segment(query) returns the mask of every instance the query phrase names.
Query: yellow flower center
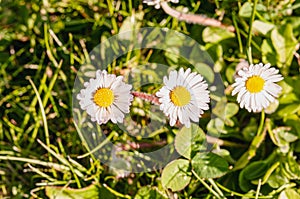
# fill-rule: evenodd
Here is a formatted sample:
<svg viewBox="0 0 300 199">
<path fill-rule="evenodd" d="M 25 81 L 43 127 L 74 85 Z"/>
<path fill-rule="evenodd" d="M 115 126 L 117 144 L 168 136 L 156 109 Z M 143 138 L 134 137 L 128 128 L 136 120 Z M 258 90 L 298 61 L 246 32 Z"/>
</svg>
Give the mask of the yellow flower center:
<svg viewBox="0 0 300 199">
<path fill-rule="evenodd" d="M 190 92 L 184 87 L 180 86 L 178 86 L 174 88 L 170 93 L 170 98 L 174 105 L 179 106 L 184 106 L 188 104 L 190 102 L 191 98 Z"/>
<path fill-rule="evenodd" d="M 103 107 L 105 108 L 109 106 L 113 103 L 114 99 L 114 95 L 112 90 L 108 88 L 100 88 L 95 92 L 94 97 L 94 101 L 98 106 Z"/>
<path fill-rule="evenodd" d="M 259 76 L 253 76 L 251 77 L 247 80 L 245 85 L 247 90 L 251 93 L 256 93 L 262 91 L 264 86 L 265 80 L 263 79 Z"/>
</svg>

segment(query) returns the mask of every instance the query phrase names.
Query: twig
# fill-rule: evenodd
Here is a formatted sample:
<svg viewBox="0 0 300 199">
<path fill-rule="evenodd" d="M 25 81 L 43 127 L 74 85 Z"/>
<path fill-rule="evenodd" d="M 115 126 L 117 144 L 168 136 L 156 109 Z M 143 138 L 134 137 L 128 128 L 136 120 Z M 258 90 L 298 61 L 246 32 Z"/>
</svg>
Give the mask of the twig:
<svg viewBox="0 0 300 199">
<path fill-rule="evenodd" d="M 155 95 L 152 95 L 136 91 L 133 91 L 131 92 L 134 97 L 137 97 L 142 99 L 146 101 L 148 101 L 155 105 L 160 105 L 160 103 L 158 99 Z"/>
<path fill-rule="evenodd" d="M 160 4 L 163 10 L 169 15 L 176 18 L 181 21 L 184 21 L 188 23 L 192 23 L 201 25 L 206 26 L 219 27 L 225 29 L 226 29 L 231 32 L 234 32 L 235 30 L 234 26 L 227 26 L 223 24 L 219 21 L 215 19 L 211 18 L 206 17 L 208 16 L 202 15 L 192 14 L 180 12 L 170 7 L 167 2 L 164 1 L 160 3 Z"/>
<path fill-rule="evenodd" d="M 225 140 L 220 139 L 215 137 L 209 136 L 211 135 L 206 135 L 207 142 L 211 144 L 215 144 L 221 146 L 227 146 L 240 148 L 241 147 L 246 147 L 246 145 L 233 142 Z"/>
</svg>

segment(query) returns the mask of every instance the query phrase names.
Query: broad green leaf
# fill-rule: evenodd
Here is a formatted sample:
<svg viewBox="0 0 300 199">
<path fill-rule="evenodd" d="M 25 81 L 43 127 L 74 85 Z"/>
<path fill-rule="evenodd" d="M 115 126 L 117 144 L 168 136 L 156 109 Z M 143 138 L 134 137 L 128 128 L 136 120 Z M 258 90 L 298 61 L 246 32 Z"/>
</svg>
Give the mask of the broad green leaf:
<svg viewBox="0 0 300 199">
<path fill-rule="evenodd" d="M 134 35 L 130 35 L 129 33 L 127 34 L 123 34 L 126 33 L 128 31 L 138 30 L 141 26 L 141 20 L 143 19 L 144 13 L 142 12 L 137 12 L 139 13 L 134 13 L 130 16 L 127 17 L 122 24 L 119 31 L 119 38 L 121 39 L 128 40 L 132 40 L 132 37 L 134 37 Z"/>
<path fill-rule="evenodd" d="M 285 124 L 288 126 L 292 127 L 294 131 L 295 130 L 297 133 L 297 135 L 300 135 L 300 120 L 299 115 L 295 114 L 289 114 L 291 115 L 287 115 L 285 119 L 284 117 L 285 121 Z"/>
<path fill-rule="evenodd" d="M 252 4 L 249 2 L 245 2 L 242 6 L 240 10 L 239 11 L 239 16 L 247 18 L 251 17 L 252 11 Z M 256 11 L 260 11 L 258 12 L 265 11 L 266 9 L 266 7 L 265 6 L 261 4 L 257 4 L 256 9 Z"/>
<path fill-rule="evenodd" d="M 203 35 L 203 41 L 207 43 L 218 43 L 223 40 L 227 39 L 232 38 L 236 35 L 235 34 L 225 29 L 214 27 L 206 27 L 203 31 L 202 37 Z"/>
<path fill-rule="evenodd" d="M 215 178 L 220 177 L 224 175 L 228 172 L 228 168 L 229 166 L 226 160 L 219 156 L 213 153 L 209 152 L 210 153 L 200 153 L 196 154 L 192 160 L 192 167 L 196 174 L 201 178 Z"/>
<path fill-rule="evenodd" d="M 217 103 L 213 109 L 212 111 L 214 115 L 215 115 L 222 120 L 226 119 L 225 118 L 225 108 L 227 103 L 227 99 L 226 98 L 222 98 L 221 100 L 217 102 Z"/>
<path fill-rule="evenodd" d="M 296 36 L 300 35 L 300 21 L 298 16 L 288 16 L 290 17 L 286 18 L 282 21 L 282 24 L 291 24 L 294 30 L 294 32 Z"/>
<path fill-rule="evenodd" d="M 243 171 L 243 173 L 245 177 L 245 179 L 249 180 L 253 180 L 258 178 L 264 175 L 268 168 L 268 163 L 264 161 L 256 161 L 258 162 L 253 162 L 248 165 Z"/>
<path fill-rule="evenodd" d="M 277 169 L 276 171 L 272 173 L 267 182 L 269 186 L 271 186 L 273 188 L 278 188 L 283 185 L 288 183 L 289 181 L 283 174 L 282 176 L 282 171 L 281 173 L 280 169 Z"/>
<path fill-rule="evenodd" d="M 230 151 L 229 151 L 226 149 L 215 149 L 217 150 L 213 150 L 213 154 L 214 153 L 220 156 L 230 163 L 234 164 L 235 160 L 231 157 Z"/>
<path fill-rule="evenodd" d="M 250 142 L 255 136 L 257 132 L 258 125 L 257 124 L 257 120 L 254 118 L 250 118 L 250 120 L 247 125 L 243 130 L 242 133 L 244 137 L 245 140 Z"/>
<path fill-rule="evenodd" d="M 293 92 L 286 94 L 285 94 L 280 97 L 279 101 L 281 105 L 284 104 L 289 104 L 291 103 L 299 100 L 295 93 L 291 93 Z"/>
<path fill-rule="evenodd" d="M 138 191 L 134 198 L 135 199 L 167 199 L 168 197 L 164 195 L 165 194 L 159 192 L 158 188 L 156 187 L 144 186 L 146 187 L 141 187 Z"/>
<path fill-rule="evenodd" d="M 300 198 L 300 196 L 299 192 L 295 191 L 297 190 L 291 189 L 285 189 L 285 190 L 281 192 L 278 198 L 279 199 L 295 199 Z"/>
<path fill-rule="evenodd" d="M 279 131 L 279 136 L 287 142 L 295 142 L 298 138 L 298 136 L 297 136 L 292 133 L 288 131 L 282 130 L 283 131 Z"/>
<path fill-rule="evenodd" d="M 191 159 L 196 153 L 206 149 L 206 138 L 205 134 L 201 128 L 197 125 L 192 123 L 190 128 L 183 127 L 176 135 L 175 140 L 175 147 L 178 153 L 184 157 L 188 159 Z"/>
<path fill-rule="evenodd" d="M 268 166 L 267 162 L 263 161 L 256 161 L 258 162 L 253 162 L 251 163 L 240 172 L 239 179 L 239 185 L 242 190 L 246 192 L 255 187 L 251 182 L 252 181 L 264 176 L 265 172 L 268 170 Z"/>
<path fill-rule="evenodd" d="M 196 63 L 194 66 L 198 73 L 200 73 L 209 83 L 213 83 L 214 81 L 214 73 L 212 69 L 207 64 L 203 63 Z"/>
<path fill-rule="evenodd" d="M 236 114 L 237 114 L 238 110 L 239 110 L 239 106 L 237 104 L 233 103 L 228 103 L 227 105 L 226 103 L 225 112 L 225 124 L 228 126 L 232 126 L 230 127 L 234 126 L 234 122 L 230 119 Z"/>
<path fill-rule="evenodd" d="M 242 6 L 240 10 L 239 11 L 239 16 L 241 17 L 245 17 L 247 18 L 251 16 L 252 11 L 252 7 L 250 2 L 245 2 Z"/>
<path fill-rule="evenodd" d="M 296 91 L 294 88 L 296 84 L 295 83 L 297 82 L 294 82 L 295 78 L 293 77 L 294 78 L 289 77 L 285 77 L 284 80 L 283 80 L 278 83 L 279 87 L 280 85 L 282 89 L 282 94 L 287 94 L 292 93 Z"/>
<path fill-rule="evenodd" d="M 111 199 L 115 198 L 115 196 L 105 188 L 100 186 L 100 185 L 93 184 L 89 186 L 81 189 L 77 189 L 61 187 L 57 186 L 46 186 L 45 190 L 46 192 L 46 196 L 47 196 L 51 199 L 75 199 L 73 198 L 80 199 L 86 199 L 103 198 L 108 199 L 113 198 Z"/>
<path fill-rule="evenodd" d="M 189 161 L 185 159 L 178 159 L 171 162 L 163 169 L 162 173 L 161 180 L 163 187 L 167 189 L 171 189 L 173 191 L 178 191 L 184 189 L 189 183 L 191 179 L 191 174 L 189 170 Z"/>
<path fill-rule="evenodd" d="M 226 73 L 225 71 L 226 79 L 230 82 L 228 83 L 233 83 L 234 81 L 234 76 L 236 72 L 235 69 L 235 67 L 226 67 Z"/>
<path fill-rule="evenodd" d="M 276 53 L 274 47 L 273 48 L 272 41 L 269 39 L 264 39 L 262 43 L 261 49 L 262 51 L 262 61 L 265 63 L 270 63 L 272 65 L 276 65 Z"/>
<path fill-rule="evenodd" d="M 264 35 L 267 35 L 268 32 L 272 30 L 275 26 L 274 24 L 263 22 L 259 20 L 255 20 L 253 23 L 253 30 L 258 32 Z"/>
<path fill-rule="evenodd" d="M 276 59 L 277 57 L 277 63 L 278 67 L 282 67 L 286 70 L 287 70 L 289 66 L 290 66 L 298 43 L 293 33 L 293 27 L 289 24 L 287 24 L 283 26 L 279 29 L 280 30 L 276 29 L 272 30 L 271 35 L 271 37 L 272 43 L 275 49 L 277 54 Z"/>
<path fill-rule="evenodd" d="M 280 117 L 284 117 L 291 114 L 295 113 L 300 110 L 300 104 L 296 103 L 298 104 L 294 103 L 296 104 L 291 104 L 286 106 L 279 111 L 278 110 L 278 114 Z"/>
<path fill-rule="evenodd" d="M 216 119 L 211 119 L 207 125 L 207 131 L 211 134 L 216 135 L 220 135 L 218 134 L 222 133 L 226 134 L 227 132 L 225 128 L 225 126 L 224 121 L 219 118 L 214 118 Z"/>
<path fill-rule="evenodd" d="M 177 32 L 169 31 L 168 31 L 166 35 L 165 42 L 166 46 L 168 47 L 177 46 L 175 47 L 179 46 L 183 46 L 185 44 L 186 36 L 183 34 L 178 34 Z M 174 48 L 178 50 L 180 49 L 178 48 Z"/>
<path fill-rule="evenodd" d="M 219 133 L 218 129 L 217 128 L 215 123 L 217 122 L 215 120 L 217 119 L 211 119 L 207 125 L 207 131 L 209 134 L 218 135 Z M 222 120 L 223 125 L 224 127 L 224 123 Z"/>
</svg>

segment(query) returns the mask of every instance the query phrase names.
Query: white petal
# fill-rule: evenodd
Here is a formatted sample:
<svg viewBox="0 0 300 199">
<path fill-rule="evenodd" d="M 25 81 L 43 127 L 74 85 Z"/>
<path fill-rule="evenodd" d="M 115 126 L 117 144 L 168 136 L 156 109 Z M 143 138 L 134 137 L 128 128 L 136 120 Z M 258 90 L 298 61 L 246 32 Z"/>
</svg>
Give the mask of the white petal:
<svg viewBox="0 0 300 199">
<path fill-rule="evenodd" d="M 169 75 L 169 80 L 165 75 L 164 80 L 164 86 L 155 94 L 159 99 L 160 104 L 161 102 L 160 108 L 165 115 L 169 117 L 171 126 L 175 125 L 177 120 L 181 123 L 186 126 L 190 126 L 190 120 L 195 121 L 199 121 L 199 116 L 203 113 L 203 109 L 204 110 L 210 109 L 208 104 L 210 101 L 209 93 L 207 84 L 201 75 L 194 72 L 192 74 L 190 68 L 185 71 L 181 68 L 178 73 L 175 71 L 171 71 Z M 190 92 L 191 96 L 191 100 L 188 104 L 183 107 L 176 106 L 171 102 L 170 95 L 170 90 L 172 90 L 177 86 L 182 86 L 186 88 Z"/>
<path fill-rule="evenodd" d="M 133 97 L 130 93 L 132 86 L 124 83 L 123 81 L 123 77 L 121 76 L 116 77 L 114 74 L 109 74 L 105 71 L 97 70 L 96 73 L 96 77 L 94 80 L 93 78 L 89 79 L 89 82 L 85 82 L 84 85 L 86 88 L 81 90 L 77 96 L 81 109 L 85 110 L 90 116 L 92 121 L 97 121 L 97 123 L 101 125 L 106 123 L 110 120 L 115 123 L 117 122 L 122 122 L 124 117 L 124 113 L 129 113 L 129 107 L 133 98 Z M 93 100 L 93 96 L 95 92 L 96 92 L 98 88 L 110 88 L 113 92 L 115 97 L 112 105 L 108 107 L 98 107 Z"/>
</svg>

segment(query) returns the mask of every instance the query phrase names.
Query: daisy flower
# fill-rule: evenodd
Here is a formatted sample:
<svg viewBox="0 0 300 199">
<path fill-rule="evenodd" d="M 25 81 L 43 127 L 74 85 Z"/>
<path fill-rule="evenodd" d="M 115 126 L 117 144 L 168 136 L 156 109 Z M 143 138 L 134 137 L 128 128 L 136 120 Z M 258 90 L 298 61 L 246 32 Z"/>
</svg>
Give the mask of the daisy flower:
<svg viewBox="0 0 300 199">
<path fill-rule="evenodd" d="M 145 3 L 149 6 L 153 6 L 157 9 L 161 8 L 160 7 L 160 3 L 165 0 L 143 0 L 143 3 Z M 167 0 L 167 2 L 178 3 L 179 3 L 179 0 Z"/>
<path fill-rule="evenodd" d="M 281 74 L 278 74 L 279 70 L 272 67 L 269 63 L 264 65 L 261 63 L 253 65 L 253 64 L 238 71 L 238 76 L 235 80 L 233 87 L 232 96 L 237 94 L 237 100 L 241 108 L 246 108 L 250 112 L 260 112 L 268 107 L 271 103 L 275 102 L 275 101 L 282 89 L 282 88 L 275 83 L 281 81 L 283 78 Z"/>
<path fill-rule="evenodd" d="M 125 113 L 129 113 L 129 107 L 133 98 L 130 92 L 132 86 L 124 83 L 122 76 L 117 76 L 113 74 L 109 74 L 104 70 L 97 70 L 95 79 L 91 78 L 89 81 L 84 83 L 84 87 L 77 96 L 81 109 L 86 110 L 89 116 L 90 114 L 92 122 L 97 121 L 99 125 L 107 123 L 110 119 L 114 123 L 120 122 L 119 123 L 123 122 L 124 116 Z"/>
<path fill-rule="evenodd" d="M 166 75 L 163 79 L 164 85 L 155 95 L 159 98 L 160 106 L 160 110 L 162 110 L 166 116 L 168 116 L 170 120 L 170 126 L 174 126 L 177 120 L 182 124 L 189 128 L 190 126 L 190 120 L 198 122 L 199 118 L 204 111 L 209 109 L 208 103 L 210 102 L 209 91 L 207 90 L 208 86 L 206 82 L 201 75 L 195 72 L 191 73 L 191 69 L 190 68 L 185 71 L 182 67 L 178 72 L 176 71 L 171 71 L 168 78 Z"/>
</svg>

